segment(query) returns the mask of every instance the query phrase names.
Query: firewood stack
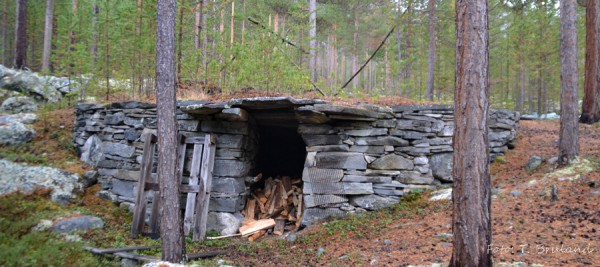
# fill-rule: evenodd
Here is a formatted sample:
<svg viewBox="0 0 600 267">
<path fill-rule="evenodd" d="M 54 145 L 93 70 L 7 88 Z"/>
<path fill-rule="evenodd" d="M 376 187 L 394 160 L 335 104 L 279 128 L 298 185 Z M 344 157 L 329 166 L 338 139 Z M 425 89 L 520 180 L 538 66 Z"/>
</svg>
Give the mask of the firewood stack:
<svg viewBox="0 0 600 267">
<path fill-rule="evenodd" d="M 242 227 L 239 229 L 241 236 L 249 236 L 249 240 L 253 241 L 267 233 L 273 227 L 272 234 L 277 235 L 281 235 L 286 231 L 296 230 L 300 226 L 303 206 L 302 189 L 300 186 L 302 182 L 301 178 L 293 179 L 288 176 L 274 178 L 269 177 L 265 181 L 264 188 L 258 189 L 249 196 L 245 208 L 243 212 L 245 217 Z M 255 178 L 261 179 L 261 174 Z"/>
</svg>

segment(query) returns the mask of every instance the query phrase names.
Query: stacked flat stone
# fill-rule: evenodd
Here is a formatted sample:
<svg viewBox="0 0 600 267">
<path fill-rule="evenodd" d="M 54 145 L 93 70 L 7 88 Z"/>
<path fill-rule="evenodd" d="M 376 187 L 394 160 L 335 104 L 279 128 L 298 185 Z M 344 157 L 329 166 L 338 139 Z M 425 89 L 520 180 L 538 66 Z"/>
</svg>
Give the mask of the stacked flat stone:
<svg viewBox="0 0 600 267">
<path fill-rule="evenodd" d="M 177 114 L 179 132 L 187 136 L 194 136 L 212 133 L 217 135 L 217 148 L 210 206 L 210 211 L 231 213 L 237 216 L 242 209 L 252 182 L 251 176 L 256 175 L 255 160 L 260 140 L 257 136 L 258 129 L 252 112 L 270 110 L 275 114 L 282 110 L 292 113 L 298 125 L 297 131 L 306 144 L 306 159 L 302 176 L 304 195 L 304 224 L 310 224 L 327 217 L 383 208 L 399 202 L 402 196 L 411 190 L 432 188 L 452 180 L 452 138 L 454 127 L 452 105 L 414 105 L 389 108 L 371 105 L 344 106 L 330 104 L 320 100 L 295 99 L 282 97 L 238 99 L 220 103 L 193 101 L 180 102 Z M 78 105 L 75 132 L 75 145 L 82 151 L 82 159 L 97 168 L 106 193 L 115 194 L 115 201 L 130 203 L 134 198 L 134 186 L 139 176 L 142 148 L 142 136 L 156 131 L 156 110 L 154 105 L 136 102 L 125 102 L 106 105 Z M 490 160 L 510 149 L 516 136 L 519 114 L 504 110 L 490 111 L 489 126 Z"/>
</svg>

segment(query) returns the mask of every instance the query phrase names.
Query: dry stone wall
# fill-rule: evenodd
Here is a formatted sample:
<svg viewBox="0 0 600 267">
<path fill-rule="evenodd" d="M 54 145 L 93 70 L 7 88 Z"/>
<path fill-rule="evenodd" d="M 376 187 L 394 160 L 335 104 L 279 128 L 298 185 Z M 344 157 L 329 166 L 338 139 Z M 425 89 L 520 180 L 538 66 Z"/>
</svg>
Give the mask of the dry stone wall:
<svg viewBox="0 0 600 267">
<path fill-rule="evenodd" d="M 218 137 L 210 207 L 213 224 L 218 225 L 218 217 L 228 213 L 241 220 L 241 211 L 257 172 L 255 160 L 260 142 L 255 117 L 265 121 L 265 111 L 271 111 L 269 118 L 277 118 L 276 114 L 290 114 L 306 146 L 306 158 L 302 175 L 304 195 L 304 209 L 303 224 L 309 224 L 327 217 L 383 208 L 399 202 L 402 196 L 411 190 L 432 188 L 451 181 L 452 156 L 453 108 L 447 105 L 427 105 L 399 106 L 391 108 L 368 105 L 351 107 L 329 104 L 323 101 L 285 98 L 255 98 L 251 99 L 237 99 L 222 103 L 180 102 L 177 116 L 180 133 L 190 137 L 213 132 Z M 101 195 L 123 205 L 131 205 L 139 173 L 144 135 L 156 132 L 156 110 L 153 104 L 134 102 L 125 102 L 105 105 L 82 104 L 77 106 L 77 113 L 74 142 L 81 153 L 82 160 L 97 168 L 103 189 Z M 490 111 L 489 125 L 490 161 L 513 146 L 520 114 L 504 110 Z"/>
</svg>

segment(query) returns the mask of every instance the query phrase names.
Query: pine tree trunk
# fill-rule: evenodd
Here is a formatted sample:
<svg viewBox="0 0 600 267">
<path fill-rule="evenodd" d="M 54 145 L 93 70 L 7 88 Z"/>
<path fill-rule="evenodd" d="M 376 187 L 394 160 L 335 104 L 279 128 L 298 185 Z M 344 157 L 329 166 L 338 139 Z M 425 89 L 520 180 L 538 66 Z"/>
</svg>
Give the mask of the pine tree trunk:
<svg viewBox="0 0 600 267">
<path fill-rule="evenodd" d="M 245 0 L 241 0 L 242 2 L 242 15 L 243 15 L 241 31 L 241 44 L 243 45 L 245 40 L 245 36 L 246 20 L 245 18 L 246 14 L 246 2 Z"/>
<path fill-rule="evenodd" d="M 316 0 L 309 0 L 309 38 L 310 40 L 309 45 L 310 57 L 309 64 L 309 68 L 311 72 L 311 78 L 314 83 L 317 79 L 316 60 L 317 62 L 317 51 L 316 28 Z"/>
<path fill-rule="evenodd" d="M 156 67 L 157 109 L 158 140 L 158 179 L 160 186 L 160 233 L 162 248 L 162 260 L 177 263 L 184 261 L 185 248 L 179 198 L 179 180 L 176 161 L 177 157 L 177 129 L 175 116 L 176 104 L 176 80 L 175 57 L 175 34 L 176 0 L 159 0 L 157 6 Z"/>
<path fill-rule="evenodd" d="M 0 44 L 2 46 L 0 54 L 1 59 L 0 62 L 5 65 L 8 65 L 7 62 L 8 38 L 7 18 L 8 14 L 8 2 L 10 1 L 4 1 L 2 13 L 2 17 L 0 29 L 0 35 L 2 39 L 1 43 Z"/>
<path fill-rule="evenodd" d="M 16 15 L 15 40 L 15 51 L 14 64 L 15 68 L 20 69 L 26 67 L 26 62 L 27 52 L 26 50 L 28 46 L 27 37 L 27 0 L 17 0 L 16 10 L 17 16 Z"/>
<path fill-rule="evenodd" d="M 354 21 L 353 43 L 352 74 L 353 76 L 358 70 L 358 40 L 359 22 L 358 7 L 355 6 L 353 11 Z M 359 87 L 360 79 L 360 75 L 357 75 L 353 80 L 352 84 L 352 88 L 355 89 Z"/>
<path fill-rule="evenodd" d="M 91 51 L 94 65 L 94 69 L 98 59 L 98 25 L 97 21 L 98 21 L 99 8 L 96 2 L 96 0 L 94 0 L 94 1 L 92 5 L 92 20 L 91 18 L 92 38 Z"/>
<path fill-rule="evenodd" d="M 405 97 L 409 99 L 411 98 L 411 86 L 410 82 L 412 81 L 412 59 L 411 61 L 412 53 L 412 46 L 411 42 L 412 36 L 412 11 L 413 13 L 412 4 L 412 0 L 409 0 L 406 12 L 408 17 L 406 22 L 407 26 L 407 35 L 405 39 L 406 40 L 405 51 L 405 57 L 407 60 L 404 71 L 405 85 Z"/>
<path fill-rule="evenodd" d="M 489 170 L 488 137 L 488 127 L 487 122 L 489 106 L 488 98 L 489 90 L 488 71 L 489 65 L 487 0 L 456 0 L 456 72 L 454 124 L 453 152 L 453 175 L 454 179 L 453 188 L 453 251 L 450 266 L 456 267 L 463 266 L 476 266 L 483 267 L 492 266 L 491 254 L 487 247 L 491 244 L 491 187 Z"/>
<path fill-rule="evenodd" d="M 564 0 L 560 2 L 560 54 L 561 88 L 561 108 L 560 125 L 559 148 L 559 153 L 558 166 L 564 166 L 570 164 L 578 155 L 579 151 L 577 115 L 578 109 L 578 80 L 577 57 L 577 4 L 576 0 Z"/>
<path fill-rule="evenodd" d="M 46 73 L 49 71 L 50 63 L 51 48 L 52 28 L 53 10 L 54 4 L 54 0 L 47 0 L 46 3 L 45 21 L 44 34 L 43 48 L 42 65 L 42 72 Z"/>
<path fill-rule="evenodd" d="M 396 34 L 397 46 L 397 54 L 398 66 L 401 66 L 402 62 L 402 40 L 401 36 L 402 32 L 402 28 L 398 27 Z M 403 88 L 402 84 L 404 81 L 403 76 L 404 72 L 401 67 L 398 67 L 397 80 L 397 84 L 398 94 L 401 98 L 403 95 Z M 398 9 L 397 14 L 397 18 L 399 21 L 401 15 L 400 8 L 400 1 L 398 1 L 397 6 Z"/>
<path fill-rule="evenodd" d="M 137 5 L 138 19 L 136 27 L 136 34 L 138 41 L 136 45 L 137 62 L 136 67 L 137 65 L 137 73 L 133 76 L 137 76 L 138 80 L 137 82 L 138 96 L 142 97 L 144 79 L 142 63 L 142 46 L 141 46 L 143 35 L 142 37 L 143 17 L 143 0 L 137 0 Z"/>
<path fill-rule="evenodd" d="M 586 8 L 586 40 L 585 61 L 584 92 L 582 108 L 582 113 L 579 122 L 590 124 L 600 121 L 600 40 L 598 40 L 600 31 L 600 3 L 597 1 L 588 1 Z"/>
<path fill-rule="evenodd" d="M 180 6 L 179 13 L 179 23 L 177 52 L 177 66 L 176 79 L 176 83 L 180 83 L 181 71 L 182 61 L 182 57 L 183 49 L 182 51 L 183 33 L 183 24 L 184 8 Z"/>
<path fill-rule="evenodd" d="M 435 0 L 429 0 L 429 40 L 428 63 L 428 67 L 427 90 L 427 100 L 432 101 L 434 92 L 434 79 L 435 57 L 436 50 L 435 39 L 436 39 L 435 34 Z"/>
<path fill-rule="evenodd" d="M 234 39 L 234 35 L 235 31 L 234 30 L 235 26 L 234 22 L 235 12 L 235 1 L 232 1 L 231 6 L 231 13 L 230 32 L 230 47 L 233 48 Z M 232 56 L 233 58 L 233 55 Z"/>
</svg>

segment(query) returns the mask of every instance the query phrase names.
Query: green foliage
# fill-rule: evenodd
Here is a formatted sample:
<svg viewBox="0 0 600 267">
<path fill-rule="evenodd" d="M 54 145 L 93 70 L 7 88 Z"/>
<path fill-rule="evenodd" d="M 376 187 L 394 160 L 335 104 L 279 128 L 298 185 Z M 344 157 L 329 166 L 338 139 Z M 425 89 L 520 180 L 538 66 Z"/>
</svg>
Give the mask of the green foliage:
<svg viewBox="0 0 600 267">
<path fill-rule="evenodd" d="M 63 214 L 65 208 L 48 200 L 47 196 L 39 192 L 29 195 L 25 195 L 18 193 L 0 197 L 0 248 L 0 265 L 7 266 L 99 266 L 100 262 L 91 254 L 85 251 L 80 244 L 64 241 L 58 236 L 49 232 L 31 232 L 32 228 L 42 219 L 49 218 Z"/>
</svg>

